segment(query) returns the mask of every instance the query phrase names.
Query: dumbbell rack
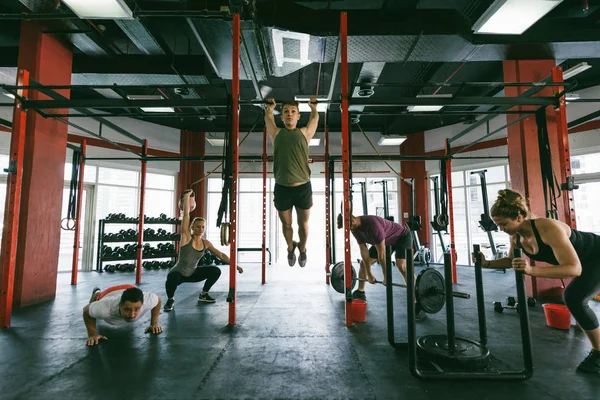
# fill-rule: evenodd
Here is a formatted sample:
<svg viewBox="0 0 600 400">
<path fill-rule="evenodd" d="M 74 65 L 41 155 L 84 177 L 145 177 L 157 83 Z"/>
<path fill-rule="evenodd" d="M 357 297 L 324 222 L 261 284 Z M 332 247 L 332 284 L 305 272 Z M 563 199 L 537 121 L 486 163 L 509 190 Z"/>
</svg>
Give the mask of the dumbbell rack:
<svg viewBox="0 0 600 400">
<path fill-rule="evenodd" d="M 97 265 L 96 272 L 104 272 L 102 266 L 104 262 L 115 261 L 132 261 L 137 260 L 137 250 L 134 255 L 121 257 L 106 257 L 102 254 L 106 243 L 137 243 L 137 236 L 120 239 L 114 238 L 105 238 L 105 224 L 133 224 L 138 225 L 138 218 L 127 217 L 120 219 L 100 219 L 98 229 Z M 176 219 L 162 219 L 145 217 L 144 225 L 152 224 L 169 225 L 175 225 L 175 231 L 171 234 L 176 235 L 181 221 Z M 176 259 L 178 255 L 178 246 L 176 243 L 175 251 L 171 253 L 147 255 L 142 254 L 142 259 L 150 259 L 167 258 Z M 147 238 L 144 236 L 143 242 L 160 242 L 164 241 L 171 242 L 178 242 L 178 237 L 174 239 L 156 238 Z"/>
</svg>

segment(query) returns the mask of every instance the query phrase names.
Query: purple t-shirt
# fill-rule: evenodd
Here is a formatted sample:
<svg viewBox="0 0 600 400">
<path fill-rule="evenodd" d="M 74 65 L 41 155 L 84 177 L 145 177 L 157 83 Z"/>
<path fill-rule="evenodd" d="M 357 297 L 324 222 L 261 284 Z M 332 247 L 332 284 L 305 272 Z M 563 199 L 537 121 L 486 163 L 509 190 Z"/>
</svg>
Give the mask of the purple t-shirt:
<svg viewBox="0 0 600 400">
<path fill-rule="evenodd" d="M 408 228 L 399 224 L 377 216 L 360 216 L 360 225 L 355 229 L 351 231 L 359 245 L 364 243 L 372 245 L 376 245 L 385 240 L 385 245 L 394 245 L 398 238 L 409 233 Z"/>
</svg>

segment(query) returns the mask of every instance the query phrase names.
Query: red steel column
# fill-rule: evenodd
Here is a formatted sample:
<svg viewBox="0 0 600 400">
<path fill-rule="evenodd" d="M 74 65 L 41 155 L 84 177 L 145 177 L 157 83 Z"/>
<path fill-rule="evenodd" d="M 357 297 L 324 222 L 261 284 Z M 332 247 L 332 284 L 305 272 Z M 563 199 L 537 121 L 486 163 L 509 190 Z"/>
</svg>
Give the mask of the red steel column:
<svg viewBox="0 0 600 400">
<path fill-rule="evenodd" d="M 230 285 L 229 324 L 234 326 L 236 319 L 236 276 L 237 254 L 237 193 L 238 171 L 239 153 L 238 155 L 239 141 L 239 95 L 240 89 L 239 74 L 240 52 L 240 14 L 233 14 L 232 29 L 233 27 L 232 48 L 232 117 L 231 143 L 232 149 L 232 183 L 230 211 L 231 216 L 230 223 Z"/>
<path fill-rule="evenodd" d="M 136 263 L 137 263 L 136 270 L 136 284 L 141 284 L 142 270 L 142 259 L 143 253 L 142 249 L 143 243 L 144 218 L 145 200 L 146 178 L 147 161 L 144 158 L 141 162 L 141 170 L 140 193 L 138 232 L 138 243 Z M 142 156 L 146 158 L 148 150 L 148 142 L 146 139 L 142 148 Z"/>
<path fill-rule="evenodd" d="M 326 284 L 330 284 L 330 278 L 329 278 L 331 259 L 331 237 L 330 233 L 331 227 L 331 219 L 330 186 L 329 177 L 330 173 L 329 168 L 329 130 L 327 126 L 325 128 L 325 197 L 325 207 L 326 235 L 326 252 L 325 254 L 326 258 L 325 262 L 326 280 Z"/>
<path fill-rule="evenodd" d="M 71 284 L 76 286 L 78 277 L 78 262 L 80 238 L 81 220 L 81 215 L 82 199 L 84 191 L 84 177 L 85 167 L 86 145 L 86 140 L 84 139 L 81 144 L 81 154 L 79 170 L 79 176 L 77 200 L 74 233 L 74 244 L 72 264 L 72 269 Z"/>
<path fill-rule="evenodd" d="M 346 294 L 346 326 L 352 326 L 352 311 L 351 304 L 352 298 L 351 294 L 352 286 L 352 273 L 350 239 L 350 218 L 351 214 L 350 193 L 350 178 L 349 174 L 350 162 L 349 129 L 349 110 L 348 93 L 349 89 L 348 78 L 347 31 L 347 12 L 340 12 L 340 34 L 341 56 L 341 87 L 342 109 L 342 133 L 341 137 L 342 145 L 343 194 L 344 200 L 344 261 L 345 267 L 344 271 Z"/>
<path fill-rule="evenodd" d="M 7 181 L 1 248 L 2 260 L 0 264 L 0 328 L 6 328 L 10 327 L 12 312 L 14 287 L 15 269 L 16 264 L 21 197 L 22 189 L 24 152 L 27 118 L 27 112 L 23 110 L 21 102 L 16 98 L 13 116 L 13 123 L 11 136 L 9 170 Z M 29 86 L 29 72 L 19 68 L 16 85 L 21 86 Z M 20 97 L 28 98 L 28 90 L 20 89 L 18 93 Z"/>
<path fill-rule="evenodd" d="M 533 215 L 543 217 L 547 214 L 544 197 L 538 138 L 538 129 L 535 116 L 532 115 L 508 127 L 508 153 L 510 160 L 510 176 L 511 188 L 526 197 Z M 504 81 L 509 82 L 534 82 L 544 80 L 556 65 L 555 60 L 508 60 L 503 62 Z M 556 279 L 526 276 L 526 291 L 528 296 L 532 296 L 545 301 L 559 300 L 562 296 L 561 281 Z M 560 158 L 564 158 L 564 152 L 559 155 L 559 143 L 567 138 L 559 138 L 556 118 L 557 114 L 551 107 L 547 107 L 546 112 L 548 135 L 552 156 L 552 164 L 554 172 L 561 169 Z M 529 88 L 527 87 L 505 87 L 506 96 L 516 96 Z M 548 87 L 539 91 L 537 95 L 542 96 L 554 96 L 553 88 Z M 559 207 L 558 212 L 560 221 L 567 221 L 564 207 Z M 507 115 L 507 122 L 511 122 L 519 116 Z M 543 266 L 548 264 L 532 261 L 532 265 Z M 531 110 L 536 108 L 528 107 L 520 107 L 521 110 Z M 558 172 L 556 177 L 560 180 Z"/>
<path fill-rule="evenodd" d="M 27 116 L 26 138 L 23 159 L 22 193 L 19 220 L 19 234 L 14 279 L 13 306 L 19 308 L 51 300 L 56 297 L 60 240 L 60 224 L 64 185 L 64 169 L 67 147 L 68 126 L 62 122 L 30 112 Z M 18 60 L 18 70 L 26 70 L 30 72 L 32 80 L 44 85 L 70 85 L 72 74 L 72 50 L 59 35 L 45 33 L 51 28 L 41 21 L 22 21 L 21 26 Z M 30 89 L 28 100 L 45 100 L 50 98 L 39 91 Z M 69 99 L 71 90 L 61 89 L 56 92 Z M 52 111 L 59 113 L 67 112 L 66 108 Z"/>
<path fill-rule="evenodd" d="M 457 282 L 457 272 L 456 265 L 457 257 L 455 245 L 454 217 L 453 201 L 452 180 L 452 176 L 451 159 L 448 159 L 445 161 L 446 165 L 446 175 L 448 195 L 448 210 L 449 224 L 450 244 L 450 248 L 452 264 L 452 281 L 455 285 Z M 448 140 L 446 140 L 446 154 L 451 154 L 451 148 L 450 144 Z"/>
<path fill-rule="evenodd" d="M 267 194 L 267 131 L 265 127 L 263 130 L 263 173 L 263 191 L 262 214 L 262 284 L 266 284 L 266 228 L 267 220 L 266 216 L 267 208 L 267 200 L 266 202 Z"/>
<path fill-rule="evenodd" d="M 564 183 L 571 175 L 571 166 L 568 125 L 567 126 L 566 103 L 564 94 L 560 99 L 560 103 L 559 108 L 555 110 L 556 116 L 558 155 L 558 159 L 560 167 L 558 179 L 560 183 Z M 576 229 L 576 220 L 574 198 L 572 191 L 563 191 L 562 195 L 564 216 L 563 221 L 571 226 L 571 228 Z M 564 81 L 562 67 L 558 66 L 552 69 L 552 79 L 555 83 Z M 555 94 L 564 90 L 564 87 L 554 87 Z"/>
</svg>

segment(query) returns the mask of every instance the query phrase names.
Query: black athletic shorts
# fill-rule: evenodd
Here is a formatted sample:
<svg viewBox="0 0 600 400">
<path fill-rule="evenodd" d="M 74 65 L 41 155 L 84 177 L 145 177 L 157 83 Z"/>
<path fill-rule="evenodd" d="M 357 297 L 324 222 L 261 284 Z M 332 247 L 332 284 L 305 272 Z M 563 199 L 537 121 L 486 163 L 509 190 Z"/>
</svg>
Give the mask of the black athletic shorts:
<svg viewBox="0 0 600 400">
<path fill-rule="evenodd" d="M 286 211 L 294 207 L 298 209 L 309 209 L 313 206 L 312 193 L 312 186 L 310 181 L 298 186 L 292 187 L 275 184 L 274 191 L 274 202 L 275 208 L 279 211 Z"/>
<path fill-rule="evenodd" d="M 406 249 L 412 248 L 412 237 L 408 232 L 407 234 L 399 237 L 396 242 L 393 246 L 392 250 L 393 254 L 395 251 L 395 259 L 406 259 Z M 373 259 L 378 259 L 378 254 L 376 246 L 371 246 L 369 249 L 369 256 Z"/>
</svg>

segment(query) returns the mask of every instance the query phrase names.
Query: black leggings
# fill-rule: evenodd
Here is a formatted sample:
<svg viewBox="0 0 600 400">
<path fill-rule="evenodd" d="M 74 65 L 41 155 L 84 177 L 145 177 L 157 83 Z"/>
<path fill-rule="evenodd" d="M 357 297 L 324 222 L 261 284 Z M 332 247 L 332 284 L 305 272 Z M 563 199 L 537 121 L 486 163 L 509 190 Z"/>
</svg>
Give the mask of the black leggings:
<svg viewBox="0 0 600 400">
<path fill-rule="evenodd" d="M 206 280 L 203 289 L 204 292 L 208 292 L 210 289 L 219 278 L 221 274 L 220 268 L 215 266 L 205 266 L 201 267 L 197 267 L 191 276 L 186 277 L 177 271 L 168 272 L 166 284 L 166 292 L 168 298 L 173 298 L 176 289 L 181 283 L 188 282 L 198 282 Z"/>
<path fill-rule="evenodd" d="M 582 272 L 580 276 L 574 278 L 569 285 L 565 288 L 563 296 L 566 305 L 582 329 L 589 331 L 599 327 L 599 321 L 594 311 L 590 308 L 588 304 L 592 297 L 600 293 L 600 265 L 591 265 L 582 265 Z"/>
</svg>

